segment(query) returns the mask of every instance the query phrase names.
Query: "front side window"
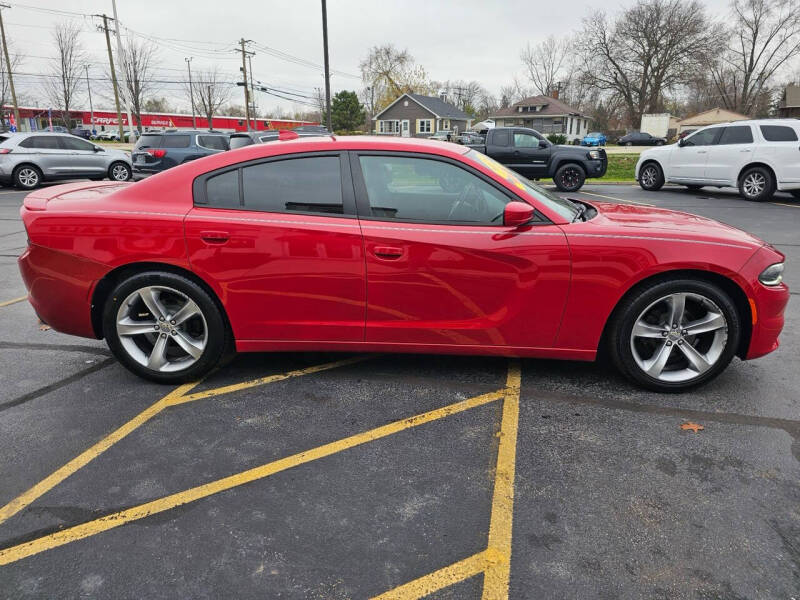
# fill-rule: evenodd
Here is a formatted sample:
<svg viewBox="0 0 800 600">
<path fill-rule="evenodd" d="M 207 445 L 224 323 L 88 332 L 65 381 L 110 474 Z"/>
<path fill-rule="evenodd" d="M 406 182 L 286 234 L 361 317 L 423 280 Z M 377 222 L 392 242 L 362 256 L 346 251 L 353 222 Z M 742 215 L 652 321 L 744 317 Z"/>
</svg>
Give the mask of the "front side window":
<svg viewBox="0 0 800 600">
<path fill-rule="evenodd" d="M 198 145 L 209 149 L 218 150 L 228 150 L 228 144 L 226 138 L 222 136 L 202 136 L 198 136 Z"/>
<path fill-rule="evenodd" d="M 753 142 L 753 137 L 751 129 L 749 126 L 731 126 L 725 128 L 719 140 L 718 145 L 744 144 Z"/>
<path fill-rule="evenodd" d="M 316 212 L 338 214 L 344 214 L 342 195 L 341 175 L 339 158 L 335 156 L 319 156 L 281 160 L 242 167 L 242 185 L 244 208 L 248 210 L 272 212 Z"/>
<path fill-rule="evenodd" d="M 702 130 L 686 138 L 683 145 L 686 146 L 704 146 L 713 145 L 722 128 L 718 127 L 711 128 Z"/>
<path fill-rule="evenodd" d="M 798 141 L 798 136 L 794 129 L 788 126 L 768 125 L 761 125 L 760 127 L 762 135 L 766 141 L 775 142 L 793 142 Z"/>
<path fill-rule="evenodd" d="M 526 133 L 514 133 L 514 146 L 520 148 L 538 148 L 539 144 L 539 140 L 534 135 Z"/>
<path fill-rule="evenodd" d="M 510 198 L 475 175 L 460 167 L 443 161 L 422 158 L 390 156 L 359 156 L 372 216 L 377 218 L 427 222 L 432 223 L 470 223 L 486 225 L 502 225 L 504 208 Z"/>
</svg>

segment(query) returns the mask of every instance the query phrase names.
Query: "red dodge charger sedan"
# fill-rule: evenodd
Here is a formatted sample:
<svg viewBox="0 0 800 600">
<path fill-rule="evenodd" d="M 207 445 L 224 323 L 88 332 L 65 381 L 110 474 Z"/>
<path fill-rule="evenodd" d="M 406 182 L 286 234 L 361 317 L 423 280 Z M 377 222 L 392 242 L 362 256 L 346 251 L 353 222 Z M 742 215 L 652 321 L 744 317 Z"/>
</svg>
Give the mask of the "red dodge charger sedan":
<svg viewBox="0 0 800 600">
<path fill-rule="evenodd" d="M 472 149 L 446 143 L 398 138 L 328 137 L 285 140 L 252 146 L 194 161 L 137 183 L 78 183 L 42 189 L 27 195 L 21 212 L 30 242 L 19 263 L 31 303 L 42 320 L 63 333 L 104 339 L 120 362 L 138 375 L 160 382 L 181 382 L 205 374 L 229 352 L 318 350 L 482 354 L 589 360 L 606 351 L 623 374 L 654 390 L 682 390 L 711 380 L 737 355 L 748 360 L 776 350 L 789 290 L 782 281 L 784 255 L 754 236 L 705 218 L 669 210 L 559 198 Z"/>
</svg>

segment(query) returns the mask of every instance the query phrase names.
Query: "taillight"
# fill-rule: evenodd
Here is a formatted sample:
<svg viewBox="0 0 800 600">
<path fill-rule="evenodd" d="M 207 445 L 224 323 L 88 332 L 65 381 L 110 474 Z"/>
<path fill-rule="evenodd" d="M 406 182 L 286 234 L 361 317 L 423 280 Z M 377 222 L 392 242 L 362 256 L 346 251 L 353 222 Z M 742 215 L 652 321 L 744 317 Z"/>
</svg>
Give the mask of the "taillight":
<svg viewBox="0 0 800 600">
<path fill-rule="evenodd" d="M 150 149 L 150 148 L 145 151 L 156 158 L 161 158 L 165 156 L 166 154 L 166 150 L 162 149 Z"/>
<path fill-rule="evenodd" d="M 5 154 L 7 154 L 11 152 L 11 149 L 7 148 L 0 148 L 0 155 Z"/>
</svg>

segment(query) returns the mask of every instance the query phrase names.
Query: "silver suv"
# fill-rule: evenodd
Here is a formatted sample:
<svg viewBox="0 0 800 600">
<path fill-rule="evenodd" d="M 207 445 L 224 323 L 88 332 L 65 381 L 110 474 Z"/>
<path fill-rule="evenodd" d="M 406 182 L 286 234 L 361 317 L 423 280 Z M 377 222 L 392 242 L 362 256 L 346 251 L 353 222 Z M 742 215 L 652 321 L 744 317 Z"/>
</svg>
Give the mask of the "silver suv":
<svg viewBox="0 0 800 600">
<path fill-rule="evenodd" d="M 73 135 L 51 132 L 21 133 L 12 135 L 0 144 L 0 183 L 7 184 L 12 183 L 21 189 L 33 189 L 39 186 L 42 181 L 75 178 L 88 178 L 93 180 L 110 179 L 116 181 L 126 181 L 132 178 L 132 169 L 131 160 L 128 154 L 119 150 L 107 149 Z"/>
</svg>

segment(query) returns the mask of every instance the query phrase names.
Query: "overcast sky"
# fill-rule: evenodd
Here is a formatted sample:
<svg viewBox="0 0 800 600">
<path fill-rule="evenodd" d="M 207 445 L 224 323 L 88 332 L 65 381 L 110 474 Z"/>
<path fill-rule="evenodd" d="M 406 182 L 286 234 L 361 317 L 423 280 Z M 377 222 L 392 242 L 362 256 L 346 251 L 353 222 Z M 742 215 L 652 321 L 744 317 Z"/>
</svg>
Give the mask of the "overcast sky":
<svg viewBox="0 0 800 600">
<path fill-rule="evenodd" d="M 360 88 L 359 65 L 371 46 L 388 43 L 407 49 L 433 80 L 476 79 L 495 95 L 502 85 L 523 74 L 518 54 L 527 43 L 535 44 L 550 35 L 567 35 L 580 27 L 581 20 L 600 6 L 612 13 L 632 4 L 632 0 L 603 3 L 587 0 L 561 0 L 557 2 L 522 0 L 487 1 L 471 0 L 328 0 L 329 41 L 333 91 Z M 322 65 L 321 13 L 319 0 L 117 0 L 123 35 L 141 34 L 158 39 L 158 94 L 188 112 L 189 103 L 180 81 L 186 79 L 185 57 L 193 56 L 192 69 L 196 74 L 216 64 L 230 83 L 239 79 L 240 55 L 233 51 L 241 37 L 257 42 L 252 64 L 256 80 L 300 96 L 313 96 L 315 88 L 324 86 L 321 68 L 296 64 L 269 53 L 265 47 Z M 6 0 L 13 8 L 4 11 L 8 41 L 12 51 L 25 57 L 17 71 L 28 74 L 18 76 L 18 92 L 29 102 L 45 105 L 39 79 L 33 75 L 53 72 L 49 59 L 56 56 L 51 36 L 53 28 L 62 20 L 73 19 L 83 27 L 82 40 L 90 65 L 95 107 L 113 107 L 108 91 L 102 98 L 107 62 L 104 34 L 96 29 L 101 20 L 87 16 L 41 12 L 30 7 L 86 14 L 112 13 L 111 0 L 26 0 L 22 3 Z M 268 109 L 279 106 L 287 110 L 303 107 L 292 102 L 258 93 L 259 108 Z M 709 13 L 720 18 L 727 10 L 728 0 L 704 0 Z M 232 103 L 243 104 L 242 88 L 231 89 Z M 79 103 L 88 107 L 84 85 Z"/>
</svg>

